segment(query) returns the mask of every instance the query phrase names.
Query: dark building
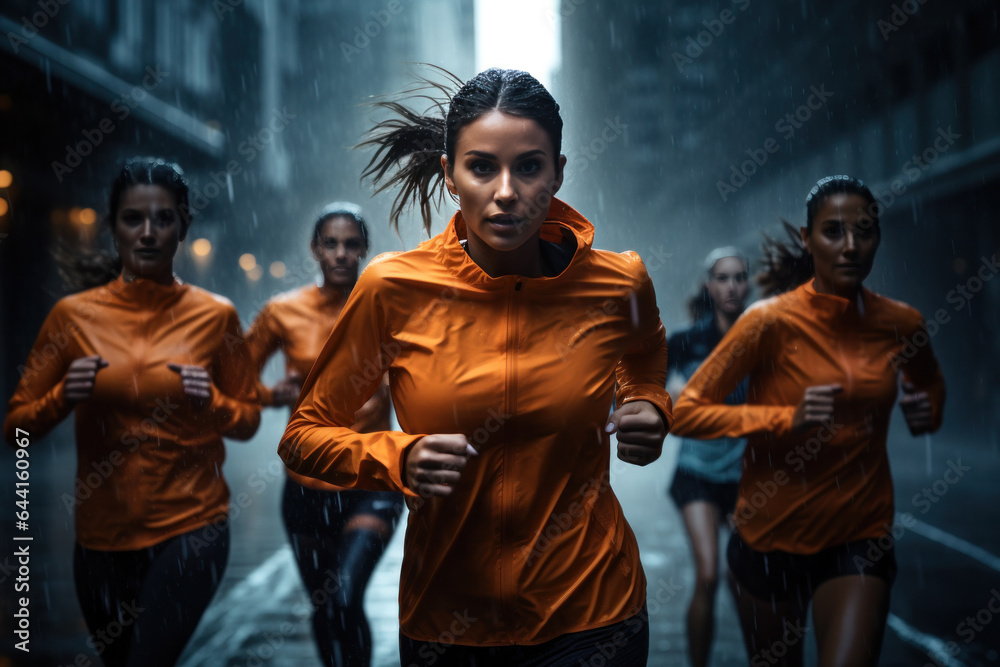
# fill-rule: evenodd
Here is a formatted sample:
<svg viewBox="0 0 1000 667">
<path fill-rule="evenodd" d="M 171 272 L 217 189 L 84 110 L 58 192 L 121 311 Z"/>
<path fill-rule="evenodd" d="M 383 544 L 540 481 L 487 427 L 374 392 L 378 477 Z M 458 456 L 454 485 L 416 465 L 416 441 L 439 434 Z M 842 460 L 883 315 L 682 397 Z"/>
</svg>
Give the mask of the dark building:
<svg viewBox="0 0 1000 667">
<path fill-rule="evenodd" d="M 566 110 L 569 163 L 588 166 L 573 184 L 578 201 L 606 221 L 605 244 L 616 245 L 625 235 L 645 240 L 633 245 L 650 264 L 667 328 L 684 322 L 683 302 L 692 291 L 702 258 L 713 246 L 736 242 L 755 257 L 761 231 L 783 236 L 778 219 L 803 224 L 805 195 L 820 176 L 842 173 L 854 174 L 873 186 L 882 207 L 883 242 L 870 283 L 874 289 L 917 306 L 929 321 L 932 343 L 949 380 L 948 420 L 987 446 L 996 447 L 1000 393 L 1000 283 L 994 257 L 1000 246 L 995 218 L 1000 190 L 1000 56 L 996 4 L 979 0 L 944 5 L 917 1 L 820 5 L 802 2 L 757 3 L 747 0 L 720 3 L 563 1 L 563 65 L 558 94 Z M 616 142 L 600 135 L 609 119 L 624 130 Z"/>
</svg>

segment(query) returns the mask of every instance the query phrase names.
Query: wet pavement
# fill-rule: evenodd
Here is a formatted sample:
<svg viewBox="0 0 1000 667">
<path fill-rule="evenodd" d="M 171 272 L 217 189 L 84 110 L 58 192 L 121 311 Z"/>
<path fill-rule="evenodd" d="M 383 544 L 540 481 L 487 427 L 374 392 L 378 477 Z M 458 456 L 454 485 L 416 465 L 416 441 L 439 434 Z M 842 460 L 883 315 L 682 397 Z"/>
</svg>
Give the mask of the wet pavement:
<svg viewBox="0 0 1000 667">
<path fill-rule="evenodd" d="M 897 422 L 890 442 L 899 514 L 901 531 L 897 547 L 899 566 L 881 664 L 890 667 L 937 665 L 964 667 L 1000 666 L 1000 611 L 1000 510 L 997 506 L 1000 459 L 997 442 L 960 444 L 948 439 L 947 430 L 930 441 L 910 438 Z M 229 443 L 225 473 L 234 497 L 244 492 L 248 500 L 232 523 L 232 548 L 226 576 L 181 660 L 181 665 L 275 667 L 319 665 L 308 622 L 310 602 L 301 584 L 280 522 L 279 505 L 285 472 L 274 452 L 283 426 L 283 414 L 269 410 L 257 436 L 250 443 Z M 72 584 L 72 519 L 64 500 L 72 491 L 74 471 L 71 425 L 65 424 L 35 445 L 32 461 L 31 653 L 14 651 L 10 617 L 13 574 L 8 549 L 0 553 L 1 626 L 0 665 L 100 665 L 89 645 Z M 650 666 L 686 666 L 684 618 L 694 576 L 680 517 L 665 492 L 674 464 L 677 444 L 669 439 L 663 459 L 642 470 L 614 460 L 612 483 L 638 539 L 647 577 L 651 632 Z M 397 582 L 402 553 L 402 533 L 399 529 L 374 574 L 365 601 L 374 636 L 373 666 L 397 666 Z M 729 591 L 720 585 L 712 665 L 723 667 L 747 664 Z M 7 448 L 0 453 L 2 499 L 9 508 L 13 503 L 13 457 Z M 13 517 L 1 516 L 5 544 L 12 544 Z M 810 630 L 806 638 L 806 656 L 815 664 L 814 639 Z"/>
</svg>

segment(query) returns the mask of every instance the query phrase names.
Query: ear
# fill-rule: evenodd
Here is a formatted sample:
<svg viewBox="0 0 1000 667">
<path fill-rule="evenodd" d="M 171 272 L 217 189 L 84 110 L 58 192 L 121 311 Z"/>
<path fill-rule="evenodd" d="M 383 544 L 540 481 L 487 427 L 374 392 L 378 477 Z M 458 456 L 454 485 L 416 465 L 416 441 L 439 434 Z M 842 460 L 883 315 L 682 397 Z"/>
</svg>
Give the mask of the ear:
<svg viewBox="0 0 1000 667">
<path fill-rule="evenodd" d="M 800 238 L 805 249 L 808 254 L 812 254 L 809 235 L 808 231 L 806 227 L 799 227 Z"/>
<path fill-rule="evenodd" d="M 448 190 L 452 195 L 458 195 L 453 178 L 452 179 L 453 172 L 446 155 L 442 153 L 441 158 L 441 165 L 444 173 L 445 183 Z"/>
<path fill-rule="evenodd" d="M 179 242 L 181 242 L 185 241 L 189 227 L 189 225 L 183 225 L 182 230 L 179 237 Z"/>
<path fill-rule="evenodd" d="M 310 249 L 313 257 L 316 262 L 321 262 L 321 258 L 318 251 L 318 243 L 314 237 L 310 244 Z"/>
<path fill-rule="evenodd" d="M 565 167 L 567 163 L 566 155 L 560 154 L 556 162 L 557 170 L 557 174 L 553 184 L 554 186 L 551 193 L 554 196 L 560 189 L 564 179 Z"/>
</svg>

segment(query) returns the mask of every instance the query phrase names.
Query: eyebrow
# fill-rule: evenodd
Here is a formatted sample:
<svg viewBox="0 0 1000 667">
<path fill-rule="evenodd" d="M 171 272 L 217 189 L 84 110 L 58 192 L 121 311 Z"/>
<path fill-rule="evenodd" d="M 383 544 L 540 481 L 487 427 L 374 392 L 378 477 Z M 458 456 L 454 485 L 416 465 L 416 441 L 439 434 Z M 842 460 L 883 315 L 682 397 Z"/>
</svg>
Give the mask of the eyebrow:
<svg viewBox="0 0 1000 667">
<path fill-rule="evenodd" d="M 472 155 L 489 159 L 497 159 L 496 155 L 487 152 L 474 150 L 467 151 L 466 155 Z M 518 155 L 515 159 L 518 160 L 524 159 L 538 154 L 545 155 L 545 151 L 539 149 L 535 149 Z"/>
</svg>

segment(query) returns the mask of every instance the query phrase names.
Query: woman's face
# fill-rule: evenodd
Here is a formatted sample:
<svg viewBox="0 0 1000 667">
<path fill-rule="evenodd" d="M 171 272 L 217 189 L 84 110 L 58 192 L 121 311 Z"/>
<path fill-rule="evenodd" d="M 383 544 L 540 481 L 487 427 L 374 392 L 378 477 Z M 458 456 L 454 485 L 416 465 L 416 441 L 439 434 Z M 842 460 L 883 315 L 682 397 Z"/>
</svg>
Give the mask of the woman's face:
<svg viewBox="0 0 1000 667">
<path fill-rule="evenodd" d="M 853 298 L 870 272 L 880 240 L 879 228 L 867 211 L 870 204 L 865 198 L 855 194 L 837 193 L 827 197 L 818 209 L 814 219 L 811 234 L 804 228 L 800 228 L 800 233 L 807 250 L 813 257 L 815 268 L 815 288 L 820 292 L 833 294 L 847 298 Z"/>
<path fill-rule="evenodd" d="M 345 216 L 336 216 L 325 220 L 319 231 L 318 239 L 314 239 L 311 245 L 314 258 L 320 265 L 324 278 L 325 284 L 337 286 L 353 286 L 357 281 L 361 259 L 363 259 L 366 251 L 364 238 L 359 225 L 353 218 Z"/>
<path fill-rule="evenodd" d="M 116 247 L 122 262 L 123 277 L 128 283 L 138 277 L 168 284 L 173 281 L 173 259 L 179 244 L 187 234 L 173 194 L 163 186 L 142 184 L 129 187 L 122 193 L 113 227 L 113 235 Z"/>
<path fill-rule="evenodd" d="M 468 228 L 470 249 L 500 257 L 504 253 L 537 252 L 537 238 L 548 211 L 550 201 L 561 185 L 565 157 L 554 154 L 553 143 L 542 127 L 534 120 L 492 111 L 467 125 L 459 131 L 454 153 L 455 163 L 450 165 L 446 157 L 442 157 L 446 183 L 450 193 L 458 195 L 461 211 Z"/>
<path fill-rule="evenodd" d="M 743 312 L 749 288 L 747 267 L 739 257 L 723 257 L 715 263 L 705 284 L 714 305 L 715 310 L 730 315 L 737 315 Z"/>
</svg>

